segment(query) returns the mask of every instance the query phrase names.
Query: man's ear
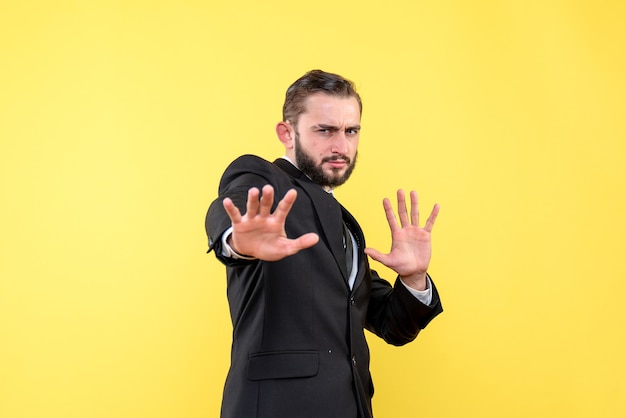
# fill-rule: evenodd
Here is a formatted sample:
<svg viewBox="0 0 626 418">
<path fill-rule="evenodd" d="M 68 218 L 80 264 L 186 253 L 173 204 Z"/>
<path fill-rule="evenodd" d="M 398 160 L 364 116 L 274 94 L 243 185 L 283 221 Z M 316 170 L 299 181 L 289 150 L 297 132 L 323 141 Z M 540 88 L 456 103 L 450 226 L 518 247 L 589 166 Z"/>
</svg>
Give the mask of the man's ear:
<svg viewBox="0 0 626 418">
<path fill-rule="evenodd" d="M 280 121 L 276 126 L 276 131 L 278 138 L 285 147 L 287 151 L 294 147 L 294 140 L 295 132 L 291 125 L 288 121 Z"/>
</svg>

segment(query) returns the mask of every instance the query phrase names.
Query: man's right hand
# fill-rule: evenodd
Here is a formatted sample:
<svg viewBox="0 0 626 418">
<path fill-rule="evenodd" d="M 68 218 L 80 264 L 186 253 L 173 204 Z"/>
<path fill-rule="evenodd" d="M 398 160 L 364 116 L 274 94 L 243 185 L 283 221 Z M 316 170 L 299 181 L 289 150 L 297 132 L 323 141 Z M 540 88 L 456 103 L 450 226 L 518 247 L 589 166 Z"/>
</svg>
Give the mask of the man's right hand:
<svg viewBox="0 0 626 418">
<path fill-rule="evenodd" d="M 311 247 L 319 241 L 319 236 L 314 233 L 307 233 L 295 239 L 288 239 L 285 232 L 285 224 L 286 218 L 294 203 L 297 193 L 295 189 L 290 189 L 279 203 L 275 211 L 270 213 L 274 198 L 274 191 L 273 186 L 267 185 L 263 187 L 261 196 L 258 188 L 251 188 L 248 192 L 248 197 L 245 216 L 239 211 L 230 198 L 223 199 L 223 205 L 232 223 L 233 230 L 228 243 L 236 253 L 266 261 L 276 261 L 297 253 L 301 250 Z"/>
</svg>

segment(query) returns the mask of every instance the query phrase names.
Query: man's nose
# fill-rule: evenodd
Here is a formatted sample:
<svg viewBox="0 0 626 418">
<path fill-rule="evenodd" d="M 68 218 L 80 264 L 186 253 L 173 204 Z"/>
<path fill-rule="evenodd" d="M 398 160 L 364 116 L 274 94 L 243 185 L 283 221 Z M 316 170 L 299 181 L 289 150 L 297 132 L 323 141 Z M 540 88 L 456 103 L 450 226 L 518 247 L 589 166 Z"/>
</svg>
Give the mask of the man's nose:
<svg viewBox="0 0 626 418">
<path fill-rule="evenodd" d="M 347 154 L 348 148 L 348 140 L 344 131 L 338 131 L 334 136 L 333 134 L 331 149 L 332 153 L 340 154 L 344 155 Z"/>
</svg>

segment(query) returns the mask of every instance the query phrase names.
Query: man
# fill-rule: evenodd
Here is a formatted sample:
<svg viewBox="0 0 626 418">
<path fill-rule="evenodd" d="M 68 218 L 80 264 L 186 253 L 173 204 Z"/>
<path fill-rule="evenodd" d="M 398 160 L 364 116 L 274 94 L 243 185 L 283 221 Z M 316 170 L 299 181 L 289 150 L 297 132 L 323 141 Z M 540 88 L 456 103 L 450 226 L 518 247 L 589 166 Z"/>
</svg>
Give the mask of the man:
<svg viewBox="0 0 626 418">
<path fill-rule="evenodd" d="M 369 370 L 369 352 L 364 333 L 364 327 L 391 344 L 401 345 L 411 341 L 442 309 L 437 291 L 427 273 L 431 252 L 430 234 L 439 210 L 436 204 L 424 227 L 420 228 L 416 192 L 410 192 L 411 208 L 407 209 L 404 192 L 397 191 L 399 223 L 388 199 L 383 202 L 393 239 L 389 255 L 366 247 L 362 230 L 351 214 L 336 201 L 331 191 L 347 180 L 355 166 L 360 129 L 361 101 L 351 82 L 338 75 L 315 70 L 302 76 L 287 90 L 282 119 L 275 130 L 285 149 L 285 156 L 272 163 L 251 155 L 239 157 L 226 169 L 219 186 L 219 196 L 210 206 L 206 220 L 209 247 L 227 267 L 227 292 L 233 326 L 231 365 L 225 385 L 222 406 L 222 418 L 366 418 L 372 416 L 371 403 L 373 388 Z M 367 255 L 394 270 L 399 275 L 393 287 L 370 268 Z"/>
</svg>

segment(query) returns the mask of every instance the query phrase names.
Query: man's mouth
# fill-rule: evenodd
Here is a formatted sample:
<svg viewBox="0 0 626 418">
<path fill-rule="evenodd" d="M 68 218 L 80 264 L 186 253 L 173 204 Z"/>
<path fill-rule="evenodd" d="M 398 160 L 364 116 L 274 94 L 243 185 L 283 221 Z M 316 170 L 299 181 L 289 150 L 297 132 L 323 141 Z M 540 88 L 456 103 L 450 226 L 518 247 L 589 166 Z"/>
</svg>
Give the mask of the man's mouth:
<svg viewBox="0 0 626 418">
<path fill-rule="evenodd" d="M 331 165 L 332 167 L 337 168 L 342 168 L 349 164 L 350 160 L 348 157 L 344 156 L 339 156 L 337 157 L 328 157 L 323 159 L 321 163 L 327 163 Z"/>
</svg>

